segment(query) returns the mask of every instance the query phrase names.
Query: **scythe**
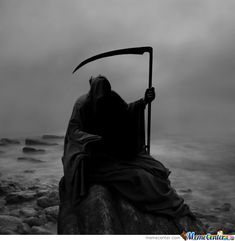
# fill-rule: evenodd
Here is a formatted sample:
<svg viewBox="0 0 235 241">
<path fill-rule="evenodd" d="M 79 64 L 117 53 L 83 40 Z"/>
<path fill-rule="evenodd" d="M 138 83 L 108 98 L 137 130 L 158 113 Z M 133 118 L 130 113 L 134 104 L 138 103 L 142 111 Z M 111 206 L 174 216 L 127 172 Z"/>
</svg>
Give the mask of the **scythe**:
<svg viewBox="0 0 235 241">
<path fill-rule="evenodd" d="M 135 54 L 142 55 L 146 52 L 150 53 L 149 54 L 149 79 L 148 88 L 151 88 L 152 86 L 152 76 L 153 56 L 153 48 L 149 46 L 145 47 L 139 47 L 122 49 L 111 51 L 96 55 L 85 60 L 78 65 L 73 71 L 74 74 L 79 68 L 80 68 L 86 64 L 95 60 L 107 57 L 115 56 L 116 55 Z M 150 154 L 150 144 L 151 124 L 151 103 L 149 103 L 148 105 L 148 109 L 147 130 L 147 143 L 146 147 L 147 149 L 147 153 Z"/>
</svg>

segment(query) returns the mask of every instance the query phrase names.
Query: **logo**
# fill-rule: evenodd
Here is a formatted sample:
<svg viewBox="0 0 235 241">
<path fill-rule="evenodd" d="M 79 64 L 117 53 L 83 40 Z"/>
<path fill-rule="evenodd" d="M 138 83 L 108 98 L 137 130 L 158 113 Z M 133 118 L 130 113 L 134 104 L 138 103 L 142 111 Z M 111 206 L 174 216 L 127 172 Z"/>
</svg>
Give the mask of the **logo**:
<svg viewBox="0 0 235 241">
<path fill-rule="evenodd" d="M 230 240 L 235 240 L 235 235 L 224 234 L 222 230 L 220 230 L 216 233 L 218 234 L 209 234 L 211 233 L 197 235 L 195 232 L 187 232 L 187 234 L 184 230 L 181 234 L 181 237 L 185 240 Z"/>
</svg>

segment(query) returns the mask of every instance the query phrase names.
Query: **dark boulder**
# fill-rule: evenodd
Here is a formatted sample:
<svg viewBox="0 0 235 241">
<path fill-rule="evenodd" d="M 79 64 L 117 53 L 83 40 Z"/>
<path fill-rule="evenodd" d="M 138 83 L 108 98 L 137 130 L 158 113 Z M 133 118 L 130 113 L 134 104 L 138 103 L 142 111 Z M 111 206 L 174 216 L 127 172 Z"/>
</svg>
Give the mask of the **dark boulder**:
<svg viewBox="0 0 235 241">
<path fill-rule="evenodd" d="M 17 160 L 20 161 L 27 161 L 33 163 L 39 163 L 44 162 L 42 160 L 29 157 L 18 157 Z"/>
<path fill-rule="evenodd" d="M 3 195 L 9 194 L 9 193 L 21 190 L 21 188 L 22 188 L 20 184 L 16 182 L 7 180 L 1 180 L 0 183 L 0 196 Z"/>
<path fill-rule="evenodd" d="M 36 217 L 28 217 L 24 219 L 23 222 L 28 224 L 30 227 L 33 226 L 39 226 L 43 225 L 43 222 L 40 218 Z"/>
<path fill-rule="evenodd" d="M 58 192 L 53 191 L 49 193 L 44 196 L 39 197 L 37 200 L 37 204 L 39 207 L 46 208 L 58 205 L 59 203 L 59 201 Z"/>
<path fill-rule="evenodd" d="M 50 146 L 59 145 L 56 143 L 52 143 L 39 140 L 35 139 L 25 139 L 25 144 L 28 145 L 39 145 Z"/>
<path fill-rule="evenodd" d="M 0 146 L 4 146 L 12 144 L 20 144 L 20 141 L 15 139 L 3 138 L 0 140 Z"/>
<path fill-rule="evenodd" d="M 58 221 L 58 232 L 61 234 L 179 234 L 179 227 L 183 228 L 186 231 L 194 231 L 197 233 L 205 233 L 206 231 L 205 227 L 198 219 L 194 219 L 188 216 L 180 218 L 176 224 L 176 221 L 168 217 L 160 215 L 154 215 L 149 213 L 145 213 L 139 210 L 123 198 L 111 192 L 105 187 L 98 185 L 94 185 L 90 190 L 88 196 L 82 200 L 76 211 L 72 211 L 68 204 L 64 201 L 60 206 L 60 211 Z"/>
<path fill-rule="evenodd" d="M 37 149 L 30 147 L 25 147 L 21 150 L 25 153 L 45 153 L 45 150 L 41 149 Z"/>
<path fill-rule="evenodd" d="M 33 199 L 36 197 L 36 193 L 31 191 L 20 191 L 18 192 L 14 192 L 7 195 L 5 199 L 8 205 L 9 204 L 13 204 L 20 203 L 32 200 Z"/>
</svg>

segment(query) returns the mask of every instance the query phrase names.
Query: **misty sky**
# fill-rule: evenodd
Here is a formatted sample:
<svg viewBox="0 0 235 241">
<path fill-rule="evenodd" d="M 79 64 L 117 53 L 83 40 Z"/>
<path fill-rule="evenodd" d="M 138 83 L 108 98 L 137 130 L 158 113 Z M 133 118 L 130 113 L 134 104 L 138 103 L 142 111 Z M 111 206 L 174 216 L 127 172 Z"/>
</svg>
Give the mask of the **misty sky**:
<svg viewBox="0 0 235 241">
<path fill-rule="evenodd" d="M 223 0 L 149 0 L 145 1 L 137 0 L 65 0 L 0 0 L 0 137 L 9 136 L 20 136 L 43 133 L 50 133 L 65 132 L 74 102 L 81 95 L 89 90 L 88 78 L 92 75 L 104 74 L 110 81 L 113 88 L 127 101 L 133 101 L 143 96 L 147 86 L 148 76 L 148 55 L 140 56 L 120 56 L 97 61 L 86 66 L 72 76 L 72 71 L 74 67 L 86 58 L 99 53 L 115 49 L 151 45 L 154 49 L 154 65 L 153 84 L 156 88 L 157 100 L 152 106 L 153 115 L 152 120 L 153 136 L 162 133 L 185 135 L 222 135 L 235 134 L 235 24 L 235 0 Z"/>
</svg>

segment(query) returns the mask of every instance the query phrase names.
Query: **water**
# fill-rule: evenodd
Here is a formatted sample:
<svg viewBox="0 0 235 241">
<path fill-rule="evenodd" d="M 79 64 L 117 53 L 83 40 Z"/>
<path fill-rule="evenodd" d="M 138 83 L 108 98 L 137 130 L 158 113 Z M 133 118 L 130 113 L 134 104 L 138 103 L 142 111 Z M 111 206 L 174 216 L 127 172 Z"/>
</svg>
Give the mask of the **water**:
<svg viewBox="0 0 235 241">
<path fill-rule="evenodd" d="M 165 138 L 154 141 L 152 147 L 152 153 L 156 158 L 160 160 L 172 171 L 171 178 L 172 184 L 177 190 L 184 189 L 191 189 L 193 193 L 184 195 L 185 200 L 190 204 L 191 209 L 196 210 L 205 211 L 205 208 L 212 209 L 220 206 L 225 203 L 231 203 L 234 208 L 235 192 L 235 178 L 234 174 L 235 166 L 235 143 L 233 138 L 229 139 L 202 138 L 186 138 L 172 137 L 168 139 Z"/>
<path fill-rule="evenodd" d="M 164 137 L 160 137 L 156 140 L 152 141 L 151 148 L 151 152 L 154 157 L 159 160 L 172 171 L 170 178 L 172 184 L 176 189 L 185 199 L 193 211 L 202 212 L 212 212 L 215 208 L 229 202 L 234 208 L 235 192 L 235 179 L 234 175 L 235 165 L 235 143 L 233 138 L 228 139 L 202 138 Z M 0 151 L 5 152 L 0 154 L 0 167 L 1 179 L 9 178 L 24 183 L 30 182 L 36 179 L 45 184 L 53 184 L 58 183 L 63 174 L 61 158 L 63 149 L 63 140 L 51 140 L 51 142 L 57 142 L 58 146 L 33 146 L 38 149 L 44 149 L 47 151 L 42 154 L 26 154 L 21 151 L 24 146 L 24 140 L 22 137 L 20 145 L 0 146 Z M 16 157 L 22 157 L 27 156 L 42 160 L 44 162 L 36 163 L 25 161 L 19 161 Z M 35 173 L 25 173 L 25 170 L 30 170 Z M 189 188 L 193 192 L 184 192 Z"/>
</svg>

